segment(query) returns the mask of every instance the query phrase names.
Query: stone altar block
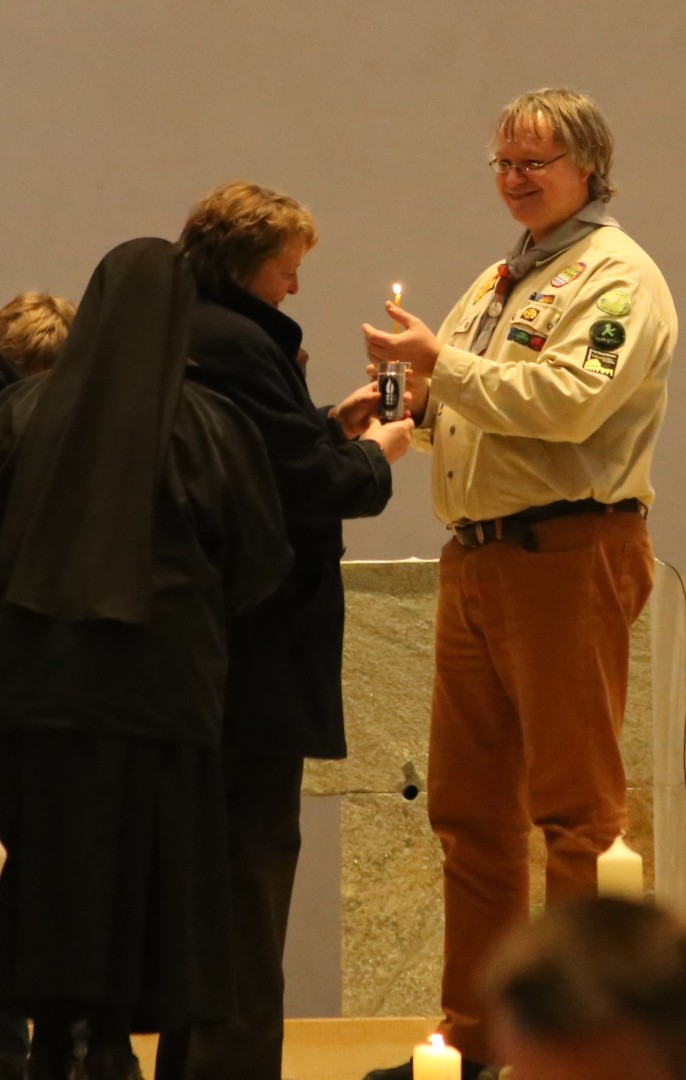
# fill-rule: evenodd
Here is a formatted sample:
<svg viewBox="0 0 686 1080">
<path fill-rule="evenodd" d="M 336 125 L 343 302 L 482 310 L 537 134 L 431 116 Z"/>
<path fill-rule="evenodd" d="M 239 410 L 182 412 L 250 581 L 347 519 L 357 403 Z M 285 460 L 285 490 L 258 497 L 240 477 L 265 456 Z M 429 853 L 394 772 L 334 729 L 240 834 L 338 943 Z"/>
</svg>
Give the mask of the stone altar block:
<svg viewBox="0 0 686 1080">
<path fill-rule="evenodd" d="M 320 845 L 324 861 L 340 845 L 340 899 L 328 913 L 328 928 L 316 936 L 317 900 L 323 888 L 321 859 L 306 870 L 307 880 L 297 882 L 293 922 L 298 925 L 298 903 L 310 905 L 299 932 L 314 940 L 315 962 L 325 963 L 328 947 L 331 967 L 340 962 L 339 992 L 341 1016 L 438 1016 L 442 944 L 441 855 L 427 822 L 425 785 L 433 658 L 433 637 L 438 561 L 412 561 L 342 564 L 346 590 L 346 636 L 344 678 L 349 757 L 343 762 L 308 761 L 304 780 L 304 819 L 335 806 L 339 835 Z M 646 610 L 634 630 L 629 694 L 623 746 L 630 791 L 630 844 L 643 855 L 646 891 L 653 887 L 650 615 Z M 532 908 L 540 908 L 543 896 L 543 847 L 539 836 L 532 834 Z M 290 935 L 286 986 L 297 973 L 299 945 Z M 296 1015 L 323 1015 L 304 1000 Z"/>
</svg>

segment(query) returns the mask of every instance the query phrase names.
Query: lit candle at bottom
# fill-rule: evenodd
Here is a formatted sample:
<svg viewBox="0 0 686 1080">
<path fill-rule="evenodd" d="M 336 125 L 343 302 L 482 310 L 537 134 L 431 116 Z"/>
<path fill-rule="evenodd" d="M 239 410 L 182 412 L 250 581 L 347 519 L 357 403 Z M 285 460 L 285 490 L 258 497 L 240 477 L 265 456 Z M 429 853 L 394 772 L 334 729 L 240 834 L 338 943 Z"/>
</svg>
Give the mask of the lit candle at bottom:
<svg viewBox="0 0 686 1080">
<path fill-rule="evenodd" d="M 461 1064 L 461 1056 L 458 1050 L 453 1047 L 446 1045 L 441 1035 L 437 1034 L 430 1036 L 429 1044 L 422 1044 L 415 1046 L 413 1053 L 413 1080 L 461 1080 L 462 1071 Z"/>
<path fill-rule="evenodd" d="M 643 869 L 641 856 L 626 845 L 619 835 L 610 847 L 597 858 L 598 891 L 600 895 L 613 895 L 640 900 L 643 896 Z"/>
</svg>

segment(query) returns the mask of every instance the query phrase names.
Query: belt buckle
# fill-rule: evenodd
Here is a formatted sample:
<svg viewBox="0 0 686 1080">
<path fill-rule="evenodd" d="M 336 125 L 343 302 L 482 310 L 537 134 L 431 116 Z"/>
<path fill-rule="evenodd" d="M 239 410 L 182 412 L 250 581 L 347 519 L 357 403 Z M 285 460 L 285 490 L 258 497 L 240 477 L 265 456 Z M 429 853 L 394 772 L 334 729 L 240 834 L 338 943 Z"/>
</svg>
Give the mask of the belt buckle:
<svg viewBox="0 0 686 1080">
<path fill-rule="evenodd" d="M 490 520 L 470 522 L 463 525 L 454 525 L 450 526 L 454 536 L 463 547 L 474 549 L 494 541 L 503 539 L 503 518 Z"/>
<path fill-rule="evenodd" d="M 453 524 L 448 527 L 457 541 L 463 548 L 472 549 L 480 545 L 476 532 L 474 524 L 459 525 Z"/>
</svg>

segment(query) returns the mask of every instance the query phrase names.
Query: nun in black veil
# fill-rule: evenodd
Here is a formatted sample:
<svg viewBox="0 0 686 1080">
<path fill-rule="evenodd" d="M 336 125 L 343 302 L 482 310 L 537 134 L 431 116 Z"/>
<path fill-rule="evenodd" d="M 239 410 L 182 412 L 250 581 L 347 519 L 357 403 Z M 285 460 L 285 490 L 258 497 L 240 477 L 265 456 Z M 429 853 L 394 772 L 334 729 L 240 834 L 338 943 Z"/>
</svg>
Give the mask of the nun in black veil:
<svg viewBox="0 0 686 1080">
<path fill-rule="evenodd" d="M 35 1020 L 29 1074 L 32 1080 L 128 1080 L 140 1074 L 128 1037 L 132 1031 L 157 1031 L 193 1020 L 220 1020 L 232 1006 L 231 959 L 224 798 L 218 754 L 227 661 L 225 617 L 269 596 L 290 566 L 279 502 L 259 433 L 226 398 L 185 377 L 192 280 L 176 248 L 162 239 L 141 239 L 122 244 L 104 257 L 88 285 L 63 354 L 52 372 L 13 384 L 0 395 L 0 837 L 9 854 L 0 882 L 0 1007 L 20 1010 Z M 82 1021 L 88 1030 L 87 1056 L 75 1065 L 71 1048 L 71 1026 Z"/>
</svg>

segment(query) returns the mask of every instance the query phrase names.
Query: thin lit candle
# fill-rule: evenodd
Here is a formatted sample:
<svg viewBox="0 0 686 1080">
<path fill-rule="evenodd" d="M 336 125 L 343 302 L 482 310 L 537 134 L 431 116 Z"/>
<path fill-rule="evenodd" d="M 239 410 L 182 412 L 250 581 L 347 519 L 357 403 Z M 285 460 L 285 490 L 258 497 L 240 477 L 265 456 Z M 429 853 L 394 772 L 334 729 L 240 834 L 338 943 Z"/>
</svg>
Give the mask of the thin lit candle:
<svg viewBox="0 0 686 1080">
<path fill-rule="evenodd" d="M 401 284 L 396 282 L 391 286 L 394 294 L 394 305 L 399 306 L 402 300 L 403 288 Z M 393 328 L 394 333 L 399 333 L 399 324 L 395 320 Z"/>
<path fill-rule="evenodd" d="M 620 834 L 607 850 L 597 857 L 597 869 L 598 891 L 600 895 L 610 895 L 621 896 L 640 900 L 643 896 L 643 867 L 641 855 L 627 847 Z"/>
<path fill-rule="evenodd" d="M 452 1046 L 447 1046 L 439 1033 L 430 1036 L 428 1044 L 421 1044 L 414 1047 L 413 1056 L 413 1080 L 461 1080 L 462 1073 L 461 1056 L 460 1052 Z"/>
</svg>

